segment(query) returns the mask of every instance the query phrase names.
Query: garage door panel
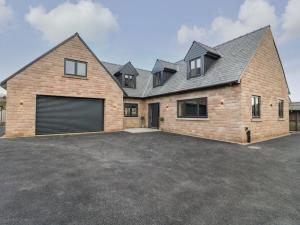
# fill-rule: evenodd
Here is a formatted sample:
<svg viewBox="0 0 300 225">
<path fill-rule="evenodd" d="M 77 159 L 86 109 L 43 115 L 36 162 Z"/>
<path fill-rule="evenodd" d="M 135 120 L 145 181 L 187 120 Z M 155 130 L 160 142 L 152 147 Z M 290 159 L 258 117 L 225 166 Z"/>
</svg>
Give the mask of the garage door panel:
<svg viewBox="0 0 300 225">
<path fill-rule="evenodd" d="M 36 126 L 36 134 L 52 134 L 67 133 L 90 132 L 103 131 L 103 110 L 104 105 L 103 100 L 99 99 L 72 98 L 68 97 L 40 96 L 37 96 L 37 103 Z"/>
</svg>

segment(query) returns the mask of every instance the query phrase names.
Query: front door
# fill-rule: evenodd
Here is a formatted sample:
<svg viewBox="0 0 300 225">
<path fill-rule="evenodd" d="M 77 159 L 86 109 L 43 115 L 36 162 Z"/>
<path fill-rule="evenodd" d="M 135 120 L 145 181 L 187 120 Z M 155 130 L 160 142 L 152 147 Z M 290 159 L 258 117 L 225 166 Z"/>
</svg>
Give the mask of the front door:
<svg viewBox="0 0 300 225">
<path fill-rule="evenodd" d="M 148 105 L 148 111 L 149 119 L 148 117 L 149 125 L 148 123 L 149 128 L 157 128 L 158 130 L 159 126 L 159 121 L 160 111 L 160 107 L 159 103 L 153 103 Z"/>
</svg>

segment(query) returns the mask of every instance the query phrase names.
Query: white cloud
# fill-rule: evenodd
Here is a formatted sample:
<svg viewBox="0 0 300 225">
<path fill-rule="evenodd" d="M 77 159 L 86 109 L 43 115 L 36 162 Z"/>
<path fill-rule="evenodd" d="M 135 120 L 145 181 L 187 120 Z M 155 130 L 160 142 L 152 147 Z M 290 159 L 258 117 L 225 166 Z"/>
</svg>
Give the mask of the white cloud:
<svg viewBox="0 0 300 225">
<path fill-rule="evenodd" d="M 13 13 L 12 9 L 8 6 L 6 4 L 5 0 L 0 0 L 0 32 L 2 32 L 10 23 L 13 19 Z"/>
<path fill-rule="evenodd" d="M 282 41 L 286 41 L 297 38 L 300 38 L 300 1 L 298 0 L 290 0 L 287 5 L 285 9 L 285 12 L 282 17 L 282 25 L 283 33 L 280 39 Z"/>
<path fill-rule="evenodd" d="M 245 0 L 243 4 L 240 7 L 238 18 L 235 20 L 221 16 L 216 17 L 212 22 L 210 29 L 207 30 L 201 27 L 193 26 L 193 30 L 185 25 L 185 30 L 190 32 L 185 32 L 185 38 L 183 39 L 179 34 L 182 27 L 178 30 L 177 37 L 179 43 L 183 43 L 187 42 L 196 37 L 198 41 L 218 42 L 222 42 L 233 38 L 269 24 L 273 27 L 277 27 L 278 19 L 275 12 L 275 7 L 271 5 L 265 0 Z M 201 35 L 198 34 L 201 33 Z"/>
<path fill-rule="evenodd" d="M 194 26 L 191 28 L 185 25 L 182 25 L 178 31 L 177 34 L 178 39 L 179 43 L 183 44 L 189 42 L 193 41 L 194 40 L 198 40 L 203 38 L 206 37 L 207 34 L 205 29 Z"/>
<path fill-rule="evenodd" d="M 55 8 L 47 12 L 47 11 L 43 6 L 31 7 L 25 18 L 32 27 L 42 32 L 43 38 L 51 43 L 56 43 L 64 39 L 77 31 L 86 39 L 90 41 L 97 41 L 98 45 L 104 44 L 110 34 L 118 29 L 117 19 L 108 8 L 103 7 L 102 5 L 91 0 L 81 0 L 76 3 L 66 2 L 59 5 Z"/>
</svg>

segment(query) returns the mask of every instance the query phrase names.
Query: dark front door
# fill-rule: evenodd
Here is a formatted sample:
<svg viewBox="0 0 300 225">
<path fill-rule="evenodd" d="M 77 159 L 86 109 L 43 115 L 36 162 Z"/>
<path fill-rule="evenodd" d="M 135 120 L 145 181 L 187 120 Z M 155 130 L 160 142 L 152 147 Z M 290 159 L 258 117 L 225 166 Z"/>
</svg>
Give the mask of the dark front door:
<svg viewBox="0 0 300 225">
<path fill-rule="evenodd" d="M 153 103 L 148 105 L 149 124 L 149 128 L 157 128 L 158 130 L 159 126 L 160 109 L 159 103 Z"/>
<path fill-rule="evenodd" d="M 37 96 L 36 105 L 36 135 L 47 134 L 76 133 L 83 132 L 92 132 L 103 131 L 104 117 L 104 101 L 100 99 L 80 98 L 70 97 L 44 96 Z"/>
</svg>

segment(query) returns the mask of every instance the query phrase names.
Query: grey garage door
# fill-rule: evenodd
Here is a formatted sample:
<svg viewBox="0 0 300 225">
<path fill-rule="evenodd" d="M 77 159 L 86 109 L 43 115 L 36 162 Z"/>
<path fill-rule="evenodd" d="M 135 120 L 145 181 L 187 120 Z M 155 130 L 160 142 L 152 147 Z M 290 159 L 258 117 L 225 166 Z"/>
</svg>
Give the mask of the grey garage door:
<svg viewBox="0 0 300 225">
<path fill-rule="evenodd" d="M 68 97 L 46 96 L 37 96 L 36 113 L 36 135 L 47 134 L 76 133 L 83 132 L 92 132 L 103 131 L 104 123 L 104 101 L 100 99 L 78 98 Z"/>
</svg>

